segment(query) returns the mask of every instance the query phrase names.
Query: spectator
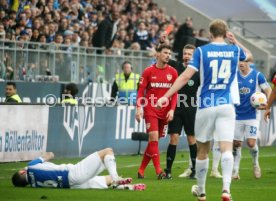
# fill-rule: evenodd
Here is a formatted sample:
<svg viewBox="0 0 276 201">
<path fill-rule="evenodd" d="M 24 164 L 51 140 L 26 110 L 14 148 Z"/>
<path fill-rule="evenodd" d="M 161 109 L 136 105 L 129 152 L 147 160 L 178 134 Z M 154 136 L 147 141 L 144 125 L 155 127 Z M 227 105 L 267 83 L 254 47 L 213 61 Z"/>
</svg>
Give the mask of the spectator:
<svg viewBox="0 0 276 201">
<path fill-rule="evenodd" d="M 124 43 L 124 48 L 126 49 L 130 47 L 131 43 L 129 40 L 129 38 L 128 38 L 126 30 L 122 29 L 121 28 L 118 32 L 117 39 L 119 41 L 123 43 Z"/>
<path fill-rule="evenodd" d="M 13 80 L 14 78 L 14 71 L 12 67 L 10 66 L 8 66 L 6 70 L 6 73 L 4 77 L 5 80 Z"/>
<path fill-rule="evenodd" d="M 3 24 L 0 24 L 0 40 L 4 40 L 6 37 L 6 32 L 4 28 Z"/>
<path fill-rule="evenodd" d="M 138 30 L 135 32 L 133 42 L 138 42 L 140 44 L 141 50 L 147 50 L 151 48 L 150 39 L 148 31 L 147 31 L 145 22 L 141 21 L 140 23 L 139 21 Z"/>
<path fill-rule="evenodd" d="M 181 25 L 175 34 L 175 38 L 174 42 L 173 47 L 174 52 L 177 52 L 179 57 L 181 57 L 183 49 L 182 49 L 185 45 L 189 43 L 190 44 L 194 44 L 195 42 L 196 41 L 191 41 L 193 36 L 193 21 L 191 17 L 187 17 L 184 24 Z"/>
<path fill-rule="evenodd" d="M 204 45 L 210 42 L 209 41 L 209 40 L 207 31 L 204 29 L 200 29 L 198 35 L 196 37 L 196 44 L 194 45 L 198 46 L 196 47 Z"/>
<path fill-rule="evenodd" d="M 5 31 L 8 31 L 6 32 L 11 31 L 12 27 L 11 26 L 11 21 L 9 17 L 7 16 L 5 16 L 2 21 L 3 26 L 4 24 Z"/>
<path fill-rule="evenodd" d="M 140 51 L 141 49 L 140 44 L 137 42 L 135 42 L 131 44 L 130 49 L 136 51 Z"/>
<path fill-rule="evenodd" d="M 15 82 L 7 82 L 6 85 L 6 98 L 4 102 L 9 103 L 20 103 L 22 102 L 21 99 L 17 93 L 16 84 Z"/>
<path fill-rule="evenodd" d="M 59 26 L 58 33 L 60 34 L 64 34 L 67 29 L 68 31 L 69 26 L 68 21 L 66 18 L 63 18 L 60 23 Z"/>
<path fill-rule="evenodd" d="M 114 38 L 117 32 L 117 28 L 119 16 L 119 12 L 115 10 L 115 11 L 112 12 L 106 19 L 99 23 L 98 28 L 94 35 L 92 42 L 94 47 L 101 47 L 107 49 L 109 49 L 112 45 Z"/>
</svg>

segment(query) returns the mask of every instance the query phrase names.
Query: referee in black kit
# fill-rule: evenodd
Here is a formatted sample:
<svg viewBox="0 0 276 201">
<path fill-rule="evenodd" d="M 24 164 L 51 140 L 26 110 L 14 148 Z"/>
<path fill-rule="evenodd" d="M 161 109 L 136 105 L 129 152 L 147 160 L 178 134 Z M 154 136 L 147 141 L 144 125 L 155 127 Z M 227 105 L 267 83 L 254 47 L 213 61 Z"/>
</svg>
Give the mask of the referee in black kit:
<svg viewBox="0 0 276 201">
<path fill-rule="evenodd" d="M 176 147 L 179 141 L 179 137 L 181 133 L 183 127 L 186 134 L 189 146 L 191 163 L 189 168 L 182 174 L 178 177 L 188 177 L 195 180 L 195 164 L 197 153 L 197 148 L 194 130 L 195 121 L 195 117 L 197 108 L 196 104 L 197 90 L 200 84 L 199 73 L 195 73 L 192 78 L 188 82 L 188 84 L 178 91 L 178 103 L 175 111 L 173 121 L 169 122 L 168 129 L 168 133 L 170 136 L 170 142 L 167 149 L 167 161 L 165 170 L 167 179 L 171 179 L 171 169 L 175 158 L 176 152 Z M 183 57 L 182 55 L 183 62 L 178 62 L 171 59 L 168 64 L 176 69 L 179 76 L 186 69 L 189 62 L 193 55 L 195 49 L 195 45 L 186 44 L 183 49 Z M 166 36 L 162 35 L 160 39 L 160 43 L 165 42 Z"/>
</svg>

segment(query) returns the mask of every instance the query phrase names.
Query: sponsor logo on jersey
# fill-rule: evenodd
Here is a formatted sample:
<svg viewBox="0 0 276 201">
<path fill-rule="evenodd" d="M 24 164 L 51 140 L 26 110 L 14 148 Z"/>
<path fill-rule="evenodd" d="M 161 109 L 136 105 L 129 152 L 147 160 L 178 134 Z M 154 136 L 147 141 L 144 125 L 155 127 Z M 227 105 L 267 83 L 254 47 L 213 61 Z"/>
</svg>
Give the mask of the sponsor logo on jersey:
<svg viewBox="0 0 276 201">
<path fill-rule="evenodd" d="M 188 82 L 188 86 L 193 86 L 194 85 L 194 81 L 193 80 L 189 80 Z"/>
<path fill-rule="evenodd" d="M 172 78 L 172 75 L 171 74 L 167 74 L 167 78 L 169 82 Z"/>
<path fill-rule="evenodd" d="M 248 94 L 251 92 L 250 88 L 249 88 L 244 87 L 240 88 L 239 92 L 240 90 L 240 94 L 245 94 L 243 95 Z"/>
<path fill-rule="evenodd" d="M 172 84 L 173 83 L 166 83 L 156 82 L 152 82 L 151 85 L 152 88 L 171 88 Z"/>
</svg>

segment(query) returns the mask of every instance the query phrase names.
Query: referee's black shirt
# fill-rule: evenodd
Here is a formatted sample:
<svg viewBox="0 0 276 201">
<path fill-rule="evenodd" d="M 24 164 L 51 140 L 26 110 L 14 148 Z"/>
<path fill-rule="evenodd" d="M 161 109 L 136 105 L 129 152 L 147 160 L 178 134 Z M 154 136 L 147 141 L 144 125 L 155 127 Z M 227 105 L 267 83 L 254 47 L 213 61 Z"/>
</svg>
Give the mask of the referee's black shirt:
<svg viewBox="0 0 276 201">
<path fill-rule="evenodd" d="M 185 86 L 178 91 L 178 94 L 182 94 L 182 98 L 181 96 L 178 96 L 178 101 L 176 109 L 176 112 L 182 111 L 181 108 L 185 107 L 185 104 L 182 103 L 183 101 L 179 104 L 179 100 L 180 100 L 184 98 L 183 95 L 184 93 L 187 97 L 187 100 L 184 102 L 186 102 L 188 106 L 194 106 L 196 105 L 197 91 L 200 84 L 200 81 L 199 74 L 197 71 L 188 82 Z M 174 60 L 170 60 L 168 63 L 168 64 L 176 69 L 179 75 L 184 71 L 185 71 L 186 68 L 182 62 L 179 62 Z"/>
</svg>

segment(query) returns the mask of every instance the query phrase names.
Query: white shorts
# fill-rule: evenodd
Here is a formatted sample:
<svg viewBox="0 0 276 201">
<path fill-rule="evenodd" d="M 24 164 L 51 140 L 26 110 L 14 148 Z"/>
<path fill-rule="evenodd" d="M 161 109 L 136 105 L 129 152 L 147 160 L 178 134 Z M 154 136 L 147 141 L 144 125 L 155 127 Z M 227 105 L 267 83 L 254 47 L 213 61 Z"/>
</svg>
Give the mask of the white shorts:
<svg viewBox="0 0 276 201">
<path fill-rule="evenodd" d="M 235 125 L 235 110 L 233 105 L 228 104 L 226 105 L 221 105 L 219 106 L 206 108 L 197 110 L 195 122 L 195 136 L 197 141 L 204 143 L 208 141 L 210 141 L 214 139 L 216 141 L 224 141 L 233 142 Z"/>
<path fill-rule="evenodd" d="M 69 179 L 70 188 L 89 189 L 94 188 L 101 189 L 108 188 L 106 181 L 104 176 L 96 176 L 99 175 L 104 169 L 105 171 L 105 167 L 102 161 L 97 152 L 95 152 L 82 160 L 78 163 L 70 166 L 69 171 L 68 179 Z"/>
<path fill-rule="evenodd" d="M 74 185 L 69 188 L 76 189 L 107 189 L 108 187 L 107 185 L 105 176 L 97 176 L 83 183 L 78 185 Z"/>
<path fill-rule="evenodd" d="M 244 141 L 244 138 L 248 139 L 249 138 L 253 139 L 257 139 L 258 132 L 259 128 L 259 121 L 257 120 L 236 120 L 235 127 L 235 131 L 234 140 L 240 141 Z"/>
</svg>

